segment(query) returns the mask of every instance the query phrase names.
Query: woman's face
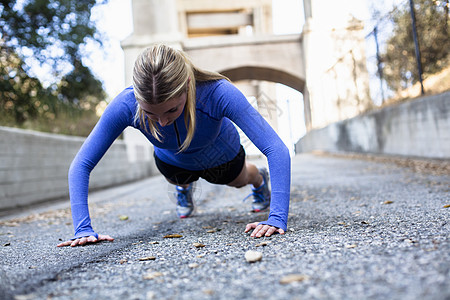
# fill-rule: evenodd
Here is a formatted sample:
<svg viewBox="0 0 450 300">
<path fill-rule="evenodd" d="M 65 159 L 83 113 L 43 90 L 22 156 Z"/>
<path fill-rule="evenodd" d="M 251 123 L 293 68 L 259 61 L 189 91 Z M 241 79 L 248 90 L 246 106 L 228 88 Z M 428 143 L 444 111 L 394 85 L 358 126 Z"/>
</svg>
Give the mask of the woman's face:
<svg viewBox="0 0 450 300">
<path fill-rule="evenodd" d="M 163 127 L 172 124 L 182 113 L 186 103 L 187 98 L 187 94 L 185 91 L 180 97 L 176 97 L 166 101 L 166 102 L 159 104 L 149 104 L 138 100 L 139 105 L 146 115 L 152 120 L 159 123 Z"/>
</svg>

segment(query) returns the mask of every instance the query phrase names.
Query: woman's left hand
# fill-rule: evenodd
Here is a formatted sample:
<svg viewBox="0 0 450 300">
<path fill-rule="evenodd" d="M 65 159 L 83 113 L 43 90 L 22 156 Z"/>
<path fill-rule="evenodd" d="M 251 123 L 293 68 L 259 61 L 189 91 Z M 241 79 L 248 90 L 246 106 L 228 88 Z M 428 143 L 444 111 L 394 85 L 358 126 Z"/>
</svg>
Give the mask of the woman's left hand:
<svg viewBox="0 0 450 300">
<path fill-rule="evenodd" d="M 250 236 L 258 238 L 264 236 L 268 237 L 277 232 L 278 233 L 283 234 L 285 233 L 283 229 L 268 225 L 258 224 L 261 222 L 253 222 L 255 223 L 250 223 L 246 225 L 245 231 L 246 233 L 250 231 L 252 229 L 254 229 Z"/>
</svg>

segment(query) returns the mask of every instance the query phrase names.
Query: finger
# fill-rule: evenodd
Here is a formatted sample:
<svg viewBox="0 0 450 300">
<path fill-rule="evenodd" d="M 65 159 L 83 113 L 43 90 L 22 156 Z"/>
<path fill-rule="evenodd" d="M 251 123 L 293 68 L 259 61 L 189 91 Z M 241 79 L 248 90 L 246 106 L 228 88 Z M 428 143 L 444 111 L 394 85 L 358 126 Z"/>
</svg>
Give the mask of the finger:
<svg viewBox="0 0 450 300">
<path fill-rule="evenodd" d="M 265 233 L 264 226 L 267 226 L 265 225 L 258 225 L 252 233 L 251 236 L 254 237 L 260 237 L 261 235 L 261 234 Z"/>
<path fill-rule="evenodd" d="M 280 228 L 276 231 L 280 234 L 285 234 L 285 231 L 282 229 Z"/>
<path fill-rule="evenodd" d="M 256 225 L 256 229 L 255 227 L 251 234 L 251 237 L 255 237 L 255 236 L 259 231 L 262 227 L 262 225 L 258 225 L 257 227 Z"/>
<path fill-rule="evenodd" d="M 82 237 L 81 239 L 80 237 L 79 244 L 80 245 L 85 245 L 86 244 L 88 240 L 87 237 Z"/>
<path fill-rule="evenodd" d="M 270 237 L 273 233 L 277 232 L 277 228 L 272 226 L 269 228 L 268 229 L 265 234 L 266 237 Z"/>
<path fill-rule="evenodd" d="M 70 245 L 72 247 L 74 247 L 78 245 L 80 241 L 80 239 L 75 239 L 75 241 L 74 239 Z"/>
<path fill-rule="evenodd" d="M 62 247 L 70 245 L 72 242 L 71 240 L 67 241 L 61 243 L 56 246 L 58 247 Z"/>
<path fill-rule="evenodd" d="M 98 241 L 98 240 L 97 238 L 93 236 L 90 236 L 86 238 L 86 243 L 93 243 Z"/>
<path fill-rule="evenodd" d="M 98 240 L 101 241 L 105 240 L 110 241 L 114 241 L 114 238 L 110 237 L 112 236 L 106 235 L 99 235 L 98 238 L 99 236 Z"/>
<path fill-rule="evenodd" d="M 262 237 L 267 231 L 268 229 L 269 231 L 270 226 L 268 225 L 264 225 L 256 235 L 257 238 Z"/>
<path fill-rule="evenodd" d="M 255 223 L 250 223 L 246 225 L 245 233 L 246 232 L 247 232 L 251 230 L 252 229 L 256 228 L 258 224 L 258 222 L 253 222 Z"/>
</svg>

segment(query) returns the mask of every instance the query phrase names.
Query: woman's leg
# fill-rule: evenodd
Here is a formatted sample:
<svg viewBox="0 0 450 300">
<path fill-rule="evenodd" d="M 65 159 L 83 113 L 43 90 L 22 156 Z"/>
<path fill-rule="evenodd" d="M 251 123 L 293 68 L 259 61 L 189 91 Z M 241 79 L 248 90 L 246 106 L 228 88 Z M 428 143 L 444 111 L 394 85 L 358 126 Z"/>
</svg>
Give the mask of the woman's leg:
<svg viewBox="0 0 450 300">
<path fill-rule="evenodd" d="M 255 165 L 251 163 L 245 162 L 243 167 L 238 177 L 231 182 L 227 184 L 227 185 L 238 188 L 245 186 L 249 184 L 252 184 L 254 188 L 258 188 L 262 183 L 263 179 L 259 171 Z"/>
<path fill-rule="evenodd" d="M 174 186 L 179 186 L 185 189 L 187 189 L 188 188 L 190 184 L 178 184 L 175 182 L 166 177 L 164 178 L 171 184 L 176 185 Z"/>
</svg>

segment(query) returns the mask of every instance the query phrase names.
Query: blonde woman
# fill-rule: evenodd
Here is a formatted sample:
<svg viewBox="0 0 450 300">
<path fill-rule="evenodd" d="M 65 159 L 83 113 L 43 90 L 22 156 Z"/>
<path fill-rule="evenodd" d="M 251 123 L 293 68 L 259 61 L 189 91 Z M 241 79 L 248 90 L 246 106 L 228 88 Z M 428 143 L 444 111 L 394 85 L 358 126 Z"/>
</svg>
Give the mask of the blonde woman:
<svg viewBox="0 0 450 300">
<path fill-rule="evenodd" d="M 69 188 L 75 237 L 57 246 L 75 246 L 103 240 L 113 241 L 112 236 L 96 234 L 91 225 L 87 200 L 88 194 L 89 174 L 110 146 L 126 127 L 130 126 L 140 130 L 154 147 L 155 162 L 159 170 L 174 187 L 177 193 L 177 214 L 181 219 L 190 216 L 194 207 L 192 196 L 192 184 L 201 177 L 214 184 L 222 184 L 238 188 L 251 184 L 253 198 L 252 211 L 262 211 L 270 207 L 269 220 L 247 224 L 245 232 L 251 231 L 251 237 L 270 236 L 275 233 L 283 234 L 286 230 L 290 195 L 290 158 L 288 150 L 276 133 L 254 108 L 249 103 L 242 93 L 231 84 L 227 78 L 217 73 L 202 70 L 194 66 L 183 52 L 164 45 L 157 45 L 144 50 L 136 60 L 133 73 L 133 85 L 127 88 L 110 103 L 98 123 L 84 143 L 71 165 L 69 172 Z M 244 150 L 240 143 L 238 132 L 232 122 L 240 128 L 267 158 L 272 182 L 269 191 L 269 178 L 267 170 L 246 162 Z"/>
</svg>

